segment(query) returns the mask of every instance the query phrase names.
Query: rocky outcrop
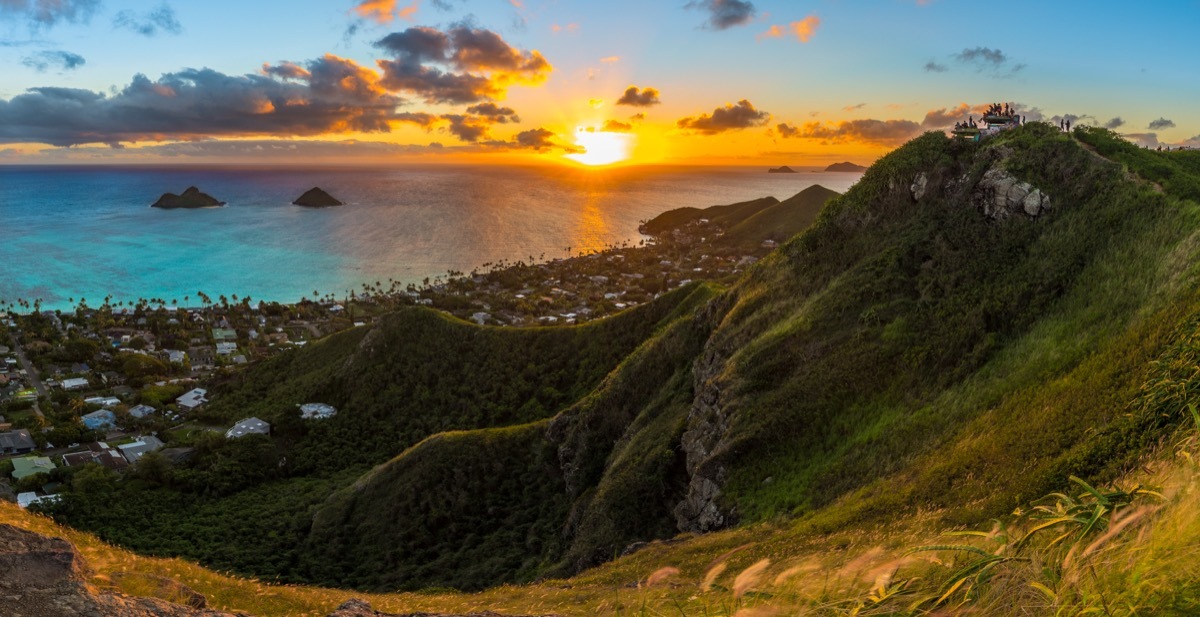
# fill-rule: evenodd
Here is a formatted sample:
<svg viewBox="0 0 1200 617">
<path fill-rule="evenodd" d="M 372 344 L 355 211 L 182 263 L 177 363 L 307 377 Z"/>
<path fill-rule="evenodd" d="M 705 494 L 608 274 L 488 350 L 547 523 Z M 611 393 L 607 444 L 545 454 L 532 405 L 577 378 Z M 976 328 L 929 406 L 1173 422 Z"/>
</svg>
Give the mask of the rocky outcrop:
<svg viewBox="0 0 1200 617">
<path fill-rule="evenodd" d="M 920 201 L 926 194 L 928 186 L 928 174 L 922 171 L 914 180 L 910 188 L 911 193 L 914 201 Z"/>
<path fill-rule="evenodd" d="M 701 533 L 724 528 L 736 523 L 736 513 L 723 510 L 720 503 L 722 488 L 728 479 L 728 472 L 713 455 L 722 449 L 728 435 L 731 415 L 722 398 L 724 387 L 721 376 L 732 351 L 729 346 L 719 346 L 710 339 L 701 357 L 693 365 L 693 388 L 694 396 L 686 430 L 681 439 L 681 445 L 686 455 L 686 464 L 689 480 L 686 496 L 674 509 L 677 527 L 680 531 Z M 726 308 L 715 302 L 708 306 L 698 318 L 718 323 Z"/>
<path fill-rule="evenodd" d="M 1029 183 L 1021 181 L 997 166 L 992 166 L 983 176 L 971 192 L 971 203 L 992 220 L 1002 220 L 1014 215 L 1025 215 L 1033 219 L 1052 206 L 1050 197 Z"/>
<path fill-rule="evenodd" d="M 180 195 L 169 193 L 163 194 L 151 207 L 169 209 L 188 208 L 203 208 L 224 206 L 225 202 L 220 201 L 192 186 L 187 189 Z"/>
<path fill-rule="evenodd" d="M 72 545 L 63 539 L 47 537 L 8 525 L 0 525 L 0 574 L 0 608 L 6 617 L 57 617 L 69 615 L 83 617 L 235 617 L 233 614 L 187 607 L 155 599 L 130 597 L 123 594 L 92 589 L 86 582 L 87 568 L 82 558 Z"/>
<path fill-rule="evenodd" d="M 787 166 L 781 166 L 777 168 L 772 168 L 768 169 L 768 173 L 797 173 L 793 169 Z"/>
<path fill-rule="evenodd" d="M 340 206 L 344 204 L 319 187 L 314 187 L 295 200 L 292 204 L 307 207 L 317 207 L 315 208 Z"/>
<path fill-rule="evenodd" d="M 189 607 L 157 599 L 134 597 L 119 593 L 96 589 L 87 583 L 89 572 L 83 558 L 70 543 L 63 539 L 49 537 L 5 524 L 0 524 L 0 616 L 13 617 L 253 617 L 242 613 L 229 613 L 203 609 L 207 602 L 203 595 L 171 579 L 149 576 L 157 591 L 185 601 Z M 488 611 L 465 614 L 417 613 L 392 614 L 375 611 L 366 601 L 351 599 L 339 606 L 329 617 L 511 617 Z M 134 574 L 118 574 L 113 579 L 146 575 Z"/>
</svg>

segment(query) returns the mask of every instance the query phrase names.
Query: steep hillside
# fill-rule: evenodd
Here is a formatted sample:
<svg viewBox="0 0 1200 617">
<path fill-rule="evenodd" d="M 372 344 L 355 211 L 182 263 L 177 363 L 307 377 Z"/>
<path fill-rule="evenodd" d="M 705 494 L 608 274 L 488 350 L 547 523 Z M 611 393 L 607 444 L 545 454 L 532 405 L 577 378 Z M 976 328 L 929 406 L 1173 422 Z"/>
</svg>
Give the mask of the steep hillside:
<svg viewBox="0 0 1200 617">
<path fill-rule="evenodd" d="M 825 204 L 839 194 L 820 185 L 813 185 L 783 201 L 770 197 L 739 203 L 701 208 L 686 207 L 668 211 L 642 224 L 639 229 L 647 235 L 658 236 L 692 225 L 699 225 L 701 229 L 712 230 L 709 241 L 711 247 L 749 250 L 757 247 L 765 240 L 781 242 L 807 229 L 813 222 Z"/>
<path fill-rule="evenodd" d="M 583 584 L 628 583 L 628 568 L 681 564 L 695 580 L 736 548 L 742 559 L 789 559 L 821 549 L 821 533 L 851 539 L 916 518 L 927 527 L 978 524 L 1071 484 L 1071 474 L 1097 484 L 1117 479 L 1180 422 L 1194 388 L 1200 210 L 1192 195 L 1194 159 L 1128 149 L 1107 131 L 1064 132 L 1032 123 L 978 144 L 927 133 L 878 161 L 847 194 L 829 200 L 811 226 L 757 264 L 727 291 L 690 286 L 632 312 L 582 328 L 541 331 L 479 329 L 426 312 L 401 313 L 370 332 L 353 331 L 261 366 L 223 388 L 211 414 L 226 420 L 255 413 L 279 423 L 278 437 L 215 448 L 156 488 L 122 482 L 115 515 L 111 490 L 70 498 L 59 518 L 135 548 L 186 555 L 246 572 L 376 591 L 448 585 L 467 589 L 578 572 L 655 540 L 677 539 L 575 580 Z M 799 220 L 830 196 L 815 190 L 788 209 L 771 199 L 730 206 L 706 216 L 730 216 L 759 230 Z M 294 404 L 313 398 L 344 410 L 328 425 L 304 425 L 294 418 Z M 220 483 L 231 461 L 275 461 L 285 461 L 269 474 Z M 691 539 L 677 533 L 728 529 L 735 531 Z M 255 514 L 229 524 L 234 507 Z"/>
</svg>

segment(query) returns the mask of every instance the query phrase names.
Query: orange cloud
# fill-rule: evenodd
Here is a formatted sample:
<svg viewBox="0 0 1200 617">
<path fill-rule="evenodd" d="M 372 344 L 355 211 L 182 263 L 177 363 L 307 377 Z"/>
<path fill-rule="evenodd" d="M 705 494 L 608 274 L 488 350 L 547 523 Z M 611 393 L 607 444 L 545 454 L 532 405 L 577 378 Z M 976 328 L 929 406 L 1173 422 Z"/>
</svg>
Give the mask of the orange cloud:
<svg viewBox="0 0 1200 617">
<path fill-rule="evenodd" d="M 621 57 L 613 55 L 615 56 L 610 56 L 599 59 L 601 63 L 610 64 L 616 63 L 616 62 L 620 61 Z"/>
<path fill-rule="evenodd" d="M 416 0 L 411 5 L 397 9 L 397 0 L 362 0 L 354 9 L 359 16 L 382 24 L 390 23 L 397 17 L 410 21 L 419 8 Z"/>
<path fill-rule="evenodd" d="M 759 34 L 756 38 L 760 40 L 771 38 L 782 38 L 788 35 L 793 35 L 802 43 L 808 43 L 822 22 L 816 15 L 810 15 L 799 21 L 791 22 L 786 28 L 779 25 L 772 25 L 764 32 Z"/>
<path fill-rule="evenodd" d="M 579 24 L 572 22 L 565 25 L 561 25 L 556 23 L 551 26 L 551 31 L 556 34 L 564 31 L 569 33 L 573 33 L 579 30 Z"/>
</svg>

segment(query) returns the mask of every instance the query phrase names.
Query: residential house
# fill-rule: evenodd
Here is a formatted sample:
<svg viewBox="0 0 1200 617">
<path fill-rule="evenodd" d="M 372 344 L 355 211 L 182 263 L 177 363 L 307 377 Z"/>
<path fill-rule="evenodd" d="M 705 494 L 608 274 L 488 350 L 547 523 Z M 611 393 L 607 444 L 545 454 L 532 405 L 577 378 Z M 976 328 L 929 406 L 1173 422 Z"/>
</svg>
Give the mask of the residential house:
<svg viewBox="0 0 1200 617">
<path fill-rule="evenodd" d="M 226 438 L 237 438 L 252 434 L 258 434 L 269 435 L 270 431 L 270 424 L 255 417 L 251 417 L 238 422 L 225 433 Z"/>
<path fill-rule="evenodd" d="M 321 403 L 308 403 L 300 406 L 301 415 L 302 419 L 325 419 L 333 416 L 338 412 L 335 408 L 329 405 Z"/>
<path fill-rule="evenodd" d="M 57 468 L 48 457 L 24 457 L 22 458 L 12 459 L 14 469 L 10 476 L 17 480 L 21 480 L 32 475 L 48 473 Z"/>
<path fill-rule="evenodd" d="M 212 328 L 212 334 L 214 341 L 236 341 L 237 337 L 237 334 L 235 330 L 226 328 Z"/>
<path fill-rule="evenodd" d="M 151 406 L 143 404 L 140 404 L 129 409 L 129 413 L 132 417 L 140 419 L 154 414 L 156 410 Z"/>
<path fill-rule="evenodd" d="M 168 360 L 170 363 L 183 364 L 187 361 L 188 357 L 186 352 L 178 350 L 166 350 Z"/>
<path fill-rule="evenodd" d="M 23 509 L 41 503 L 50 503 L 58 501 L 61 497 L 58 495 L 48 495 L 40 496 L 33 492 L 25 492 L 18 494 L 18 505 Z"/>
<path fill-rule="evenodd" d="M 28 430 L 24 429 L 19 429 L 15 431 L 0 433 L 0 454 L 26 454 L 33 451 L 36 447 L 35 443 L 32 439 Z"/>
<path fill-rule="evenodd" d="M 202 406 L 208 402 L 206 389 L 197 388 L 177 398 L 176 403 L 182 411 L 190 412 Z"/>
<path fill-rule="evenodd" d="M 83 390 L 89 387 L 89 381 L 85 378 L 70 378 L 68 379 L 64 379 L 61 383 L 62 390 L 71 391 Z"/>
<path fill-rule="evenodd" d="M 120 399 L 113 397 L 90 397 L 84 399 L 84 403 L 91 405 L 97 405 L 103 407 L 110 407 L 118 405 L 121 403 Z"/>
<path fill-rule="evenodd" d="M 129 464 L 134 464 L 143 456 L 147 453 L 159 450 L 163 448 L 165 444 L 155 436 L 143 436 L 136 441 L 119 446 L 120 451 Z"/>
<path fill-rule="evenodd" d="M 65 454 L 62 458 L 64 466 L 75 467 L 91 463 L 102 465 L 113 470 L 120 471 L 128 467 L 129 463 L 120 451 L 110 447 L 106 442 L 95 442 L 90 444 L 87 451 Z"/>
<path fill-rule="evenodd" d="M 237 344 L 233 342 L 220 342 L 216 344 L 216 352 L 218 356 L 228 356 L 237 351 Z"/>
<path fill-rule="evenodd" d="M 100 431 L 104 431 L 111 430 L 116 428 L 116 415 L 110 410 L 106 409 L 102 409 L 91 413 L 86 414 L 81 417 L 82 422 L 88 429 Z"/>
</svg>

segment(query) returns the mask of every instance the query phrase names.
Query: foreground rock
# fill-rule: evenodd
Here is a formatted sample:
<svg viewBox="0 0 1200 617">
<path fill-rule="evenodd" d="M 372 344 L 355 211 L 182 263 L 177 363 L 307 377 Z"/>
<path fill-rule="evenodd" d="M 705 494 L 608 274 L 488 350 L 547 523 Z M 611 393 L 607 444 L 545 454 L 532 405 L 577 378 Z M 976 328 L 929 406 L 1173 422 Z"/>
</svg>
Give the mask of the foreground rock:
<svg viewBox="0 0 1200 617">
<path fill-rule="evenodd" d="M 797 173 L 793 169 L 785 165 L 777 168 L 772 168 L 768 169 L 768 173 Z"/>
<path fill-rule="evenodd" d="M 181 196 L 171 193 L 164 193 L 151 207 L 168 209 L 183 208 L 202 208 L 222 206 L 226 203 L 220 201 L 192 186 L 185 190 Z"/>
<path fill-rule="evenodd" d="M 129 597 L 123 594 L 90 589 L 86 583 L 87 569 L 82 558 L 70 543 L 62 539 L 46 537 L 8 525 L 0 526 L 0 612 L 8 617 L 102 616 L 107 617 L 234 617 L 233 614 L 186 607 L 155 599 Z"/>
<path fill-rule="evenodd" d="M 70 543 L 63 539 L 44 536 L 6 524 L 0 524 L 0 615 L 10 617 L 252 617 L 242 613 L 237 614 L 203 609 L 207 600 L 200 594 L 170 579 L 155 577 L 159 591 L 184 600 L 192 606 L 184 606 L 157 599 L 134 597 L 119 593 L 95 589 L 87 584 L 88 569 L 82 557 Z M 365 601 L 354 599 L 344 603 L 328 617 L 506 617 L 492 612 L 449 615 L 429 613 L 388 614 L 375 611 Z"/>
<path fill-rule="evenodd" d="M 295 200 L 292 204 L 307 207 L 325 207 L 340 206 L 344 204 L 319 187 L 314 187 Z"/>
</svg>

